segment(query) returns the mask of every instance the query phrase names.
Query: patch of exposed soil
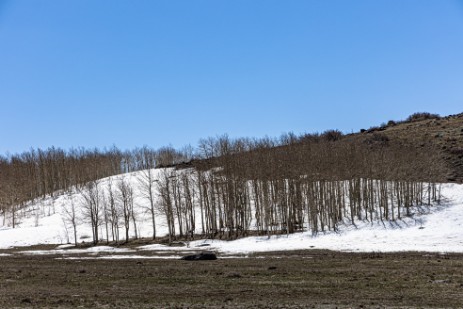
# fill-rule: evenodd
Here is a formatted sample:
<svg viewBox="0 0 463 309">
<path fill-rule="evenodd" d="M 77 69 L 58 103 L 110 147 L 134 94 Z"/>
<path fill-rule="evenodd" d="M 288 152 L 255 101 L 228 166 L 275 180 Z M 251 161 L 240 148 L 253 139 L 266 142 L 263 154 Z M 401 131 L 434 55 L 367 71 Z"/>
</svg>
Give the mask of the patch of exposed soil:
<svg viewBox="0 0 463 309">
<path fill-rule="evenodd" d="M 441 307 L 459 308 L 463 302 L 463 255 L 445 255 L 421 253 L 398 253 L 394 254 L 368 253 L 359 254 L 324 251 L 299 251 L 258 254 L 249 258 L 221 259 L 210 261 L 153 260 L 149 259 L 105 260 L 90 259 L 66 260 L 59 256 L 28 256 L 0 257 L 0 308 L 223 308 L 382 308 L 389 307 L 412 308 Z"/>
</svg>

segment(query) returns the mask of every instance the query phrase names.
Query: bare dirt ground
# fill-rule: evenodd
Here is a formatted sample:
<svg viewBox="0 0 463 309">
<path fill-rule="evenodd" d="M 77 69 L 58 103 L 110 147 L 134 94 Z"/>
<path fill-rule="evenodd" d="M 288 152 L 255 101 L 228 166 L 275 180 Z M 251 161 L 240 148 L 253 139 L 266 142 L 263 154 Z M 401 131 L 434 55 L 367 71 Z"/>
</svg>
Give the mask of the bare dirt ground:
<svg viewBox="0 0 463 309">
<path fill-rule="evenodd" d="M 16 255 L 0 257 L 0 308 L 307 308 L 463 308 L 463 255 L 415 253 L 399 253 L 391 254 L 369 253 L 358 254 L 311 250 L 305 251 L 261 254 L 244 258 L 220 258 L 214 261 L 192 261 L 149 259 L 99 259 L 83 256 L 77 259 L 65 259 L 61 256 L 34 256 Z"/>
</svg>

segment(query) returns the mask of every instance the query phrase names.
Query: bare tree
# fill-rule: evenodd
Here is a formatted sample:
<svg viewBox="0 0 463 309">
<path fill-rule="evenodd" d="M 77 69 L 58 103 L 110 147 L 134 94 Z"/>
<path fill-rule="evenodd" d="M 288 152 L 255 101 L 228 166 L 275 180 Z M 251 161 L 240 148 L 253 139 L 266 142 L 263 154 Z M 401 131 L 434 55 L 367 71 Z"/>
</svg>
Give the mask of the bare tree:
<svg viewBox="0 0 463 309">
<path fill-rule="evenodd" d="M 133 214 L 133 205 L 134 207 L 133 199 L 134 201 L 133 193 L 133 189 L 130 183 L 126 179 L 121 179 L 118 184 L 118 191 L 120 204 L 121 208 L 121 212 L 123 217 L 123 221 L 125 229 L 126 242 L 129 242 L 129 238 L 130 222 L 132 218 Z"/>
<path fill-rule="evenodd" d="M 175 178 L 175 172 L 171 169 L 163 169 L 160 174 L 159 180 L 157 183 L 157 187 L 160 200 L 160 211 L 165 215 L 168 228 L 169 243 L 171 243 L 175 237 L 175 230 L 174 207 L 174 199 L 172 187 L 172 179 Z"/>
<path fill-rule="evenodd" d="M 79 220 L 76 213 L 76 209 L 72 194 L 71 192 L 68 192 L 66 200 L 66 203 L 63 205 L 64 217 L 65 224 L 69 224 L 72 226 L 74 239 L 74 243 L 77 247 L 77 225 L 79 221 Z"/>
<path fill-rule="evenodd" d="M 144 170 L 139 173 L 138 180 L 140 187 L 140 193 L 143 198 L 149 202 L 149 210 L 151 217 L 153 233 L 152 236 L 153 240 L 156 239 L 156 223 L 155 200 L 155 183 L 157 180 L 155 177 L 155 169 L 149 168 Z"/>
<path fill-rule="evenodd" d="M 98 244 L 99 239 L 98 230 L 100 223 L 100 198 L 99 185 L 98 181 L 92 181 L 87 183 L 81 191 L 81 195 L 83 199 L 83 213 L 90 221 L 92 228 L 93 243 L 94 245 Z"/>
<path fill-rule="evenodd" d="M 109 214 L 108 219 L 110 223 L 111 227 L 112 240 L 116 242 L 117 244 L 119 241 L 119 225 L 120 213 L 119 209 L 116 204 L 116 199 L 114 190 L 112 183 L 112 178 L 108 178 L 107 191 L 107 202 L 109 209 L 106 210 L 110 213 Z"/>
</svg>

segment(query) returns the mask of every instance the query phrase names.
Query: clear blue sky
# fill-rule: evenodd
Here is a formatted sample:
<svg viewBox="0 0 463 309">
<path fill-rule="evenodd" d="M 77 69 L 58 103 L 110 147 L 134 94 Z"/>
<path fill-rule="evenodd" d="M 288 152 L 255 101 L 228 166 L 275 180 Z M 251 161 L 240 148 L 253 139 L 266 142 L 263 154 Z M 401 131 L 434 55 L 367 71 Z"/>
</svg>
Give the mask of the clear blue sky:
<svg viewBox="0 0 463 309">
<path fill-rule="evenodd" d="M 109 147 L 114 144 L 123 149 L 146 145 L 157 147 L 168 145 L 179 147 L 189 143 L 195 146 L 200 138 L 228 133 L 232 137 L 246 136 L 250 137 L 277 136 L 284 132 L 315 132 L 334 128 L 348 133 L 392 120 L 400 120 L 417 111 L 426 111 L 444 115 L 463 112 L 463 1 L 451 0 L 350 0 L 290 0 L 262 0 L 108 1 L 82 0 L 52 1 L 0 0 L 0 154 L 23 152 L 32 147 Z"/>
</svg>

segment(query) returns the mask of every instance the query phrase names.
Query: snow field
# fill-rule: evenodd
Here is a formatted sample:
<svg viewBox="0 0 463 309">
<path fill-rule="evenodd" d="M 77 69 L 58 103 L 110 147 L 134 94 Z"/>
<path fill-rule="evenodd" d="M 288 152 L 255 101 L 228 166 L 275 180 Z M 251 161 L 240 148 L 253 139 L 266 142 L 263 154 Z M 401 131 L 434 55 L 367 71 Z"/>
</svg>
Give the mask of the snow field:
<svg viewBox="0 0 463 309">
<path fill-rule="evenodd" d="M 390 252 L 403 251 L 454 252 L 463 253 L 463 185 L 455 184 L 442 184 L 442 194 L 446 200 L 444 205 L 418 208 L 414 208 L 414 216 L 394 221 L 377 222 L 357 221 L 355 226 L 348 224 L 340 224 L 338 232 L 330 232 L 323 234 L 313 235 L 309 232 L 275 236 L 251 237 L 231 241 L 211 240 L 198 240 L 190 242 L 188 247 L 169 247 L 157 244 L 139 247 L 135 250 L 127 249 L 119 249 L 103 246 L 86 249 L 85 253 L 119 253 L 113 258 L 121 258 L 121 254 L 131 254 L 137 251 L 189 251 L 201 249 L 217 251 L 226 254 L 245 254 L 256 252 L 311 249 L 325 249 L 356 252 Z M 5 222 L 0 227 L 0 249 L 45 244 L 63 245 L 74 242 L 73 231 L 66 211 L 74 202 L 77 219 L 77 242 L 92 242 L 91 226 L 84 216 L 82 209 L 83 200 L 79 191 L 35 201 L 21 210 L 21 217 L 16 227 L 12 228 L 8 217 L 0 217 L 0 223 Z M 123 178 L 133 186 L 134 190 L 138 237 L 152 237 L 151 217 L 148 210 L 149 202 L 142 194 L 139 182 L 140 172 L 104 178 L 98 182 L 102 192 L 106 192 L 109 180 L 114 184 Z M 168 234 L 163 214 L 158 211 L 156 218 L 157 235 L 162 236 Z M 51 252 L 36 251 L 29 254 L 58 254 L 66 252 L 66 254 L 82 253 L 81 249 L 69 249 L 59 247 Z M 197 212 L 196 232 L 200 234 L 200 213 Z M 106 238 L 106 231 L 103 223 L 99 231 L 101 237 Z M 124 233 L 122 225 L 119 233 L 122 241 Z M 159 177 L 159 170 L 155 170 L 155 177 Z M 130 236 L 135 234 L 132 226 Z M 198 247 L 205 244 L 210 246 Z"/>
</svg>

